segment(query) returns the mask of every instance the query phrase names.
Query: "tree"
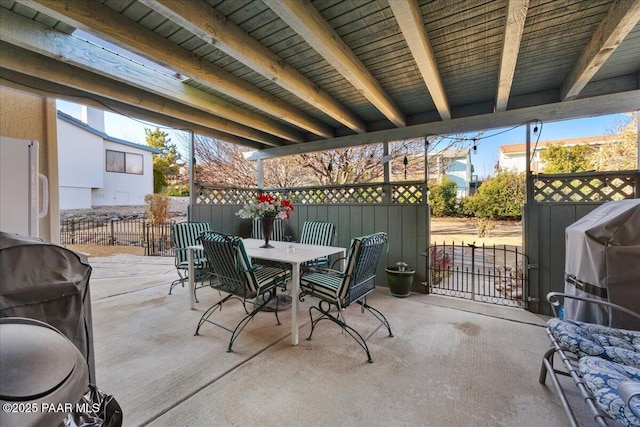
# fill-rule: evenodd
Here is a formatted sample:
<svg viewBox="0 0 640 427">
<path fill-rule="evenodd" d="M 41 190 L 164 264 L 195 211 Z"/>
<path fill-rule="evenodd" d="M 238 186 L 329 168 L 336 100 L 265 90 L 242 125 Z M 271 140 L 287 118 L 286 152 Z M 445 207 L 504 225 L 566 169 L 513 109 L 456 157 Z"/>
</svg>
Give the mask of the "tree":
<svg viewBox="0 0 640 427">
<path fill-rule="evenodd" d="M 594 167 L 600 171 L 608 171 L 631 170 L 638 168 L 638 112 L 632 112 L 630 122 L 617 122 L 614 127 L 611 133 L 617 136 L 616 140 L 607 143 L 602 146 L 594 160 Z"/>
<path fill-rule="evenodd" d="M 364 146 L 287 156 L 263 161 L 264 187 L 269 188 L 320 185 L 335 185 L 381 181 L 384 173 L 382 144 L 373 144 Z M 220 185 L 253 187 L 257 185 L 257 164 L 246 160 L 245 155 L 249 149 L 219 140 L 196 135 L 194 150 L 196 161 L 196 181 L 212 185 Z M 420 138 L 390 144 L 392 180 L 403 180 L 405 170 L 407 180 L 422 180 L 424 176 L 424 140 Z M 437 137 L 430 142 L 429 149 L 446 149 L 464 142 L 464 138 L 448 137 Z M 186 139 L 182 141 L 187 147 L 190 142 Z"/>
<path fill-rule="evenodd" d="M 365 146 L 335 150 L 302 154 L 294 157 L 299 166 L 306 169 L 312 179 L 311 185 L 335 185 L 351 183 L 362 183 L 375 181 L 383 176 L 384 170 L 380 162 L 382 158 L 382 147 L 379 143 Z"/>
<path fill-rule="evenodd" d="M 304 186 L 308 180 L 308 173 L 304 169 L 300 167 L 293 155 L 272 159 L 263 160 L 264 186 L 267 188 L 282 188 Z"/>
<path fill-rule="evenodd" d="M 519 219 L 522 215 L 522 209 L 525 202 L 526 195 L 525 186 L 525 176 L 523 172 L 507 171 L 503 171 L 483 182 L 474 196 L 466 200 L 465 205 L 465 209 L 470 213 L 477 217 L 483 218 L 504 219 Z"/>
<path fill-rule="evenodd" d="M 587 171 L 591 169 L 590 155 L 593 150 L 585 144 L 568 147 L 560 144 L 550 144 L 546 150 L 541 155 L 541 160 L 544 165 L 544 173 L 571 173 Z"/>
<path fill-rule="evenodd" d="M 171 139 L 168 137 L 168 133 L 162 131 L 158 128 L 152 131 L 151 129 L 145 128 L 146 141 L 149 146 L 160 150 L 162 152 L 153 157 L 154 193 L 160 193 L 166 189 L 168 181 L 174 181 L 179 173 L 179 167 L 178 163 L 180 159 L 180 155 L 175 144 L 170 143 Z"/>
<path fill-rule="evenodd" d="M 244 154 L 249 150 L 238 145 L 229 143 L 216 139 L 199 135 L 195 135 L 194 154 L 196 160 L 195 175 L 195 181 L 212 185 L 220 185 L 242 187 L 252 187 L 257 185 L 257 167 L 255 162 L 246 160 Z"/>
<path fill-rule="evenodd" d="M 430 185 L 429 203 L 431 207 L 431 210 L 434 216 L 446 216 L 456 214 L 457 184 L 449 178 L 443 177 L 439 184 Z"/>
</svg>

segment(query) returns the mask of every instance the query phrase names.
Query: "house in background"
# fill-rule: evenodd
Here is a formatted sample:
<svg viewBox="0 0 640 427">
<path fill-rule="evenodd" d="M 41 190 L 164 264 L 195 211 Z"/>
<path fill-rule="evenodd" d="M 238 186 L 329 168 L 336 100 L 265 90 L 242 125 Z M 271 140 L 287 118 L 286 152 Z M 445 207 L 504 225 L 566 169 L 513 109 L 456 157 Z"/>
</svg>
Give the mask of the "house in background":
<svg viewBox="0 0 640 427">
<path fill-rule="evenodd" d="M 457 199 L 465 197 L 472 196 L 475 192 L 477 180 L 477 176 L 473 174 L 474 168 L 471 162 L 471 148 L 460 149 L 449 149 L 433 153 L 429 153 L 429 168 L 428 179 L 436 179 L 439 183 L 443 176 L 457 183 Z"/>
<path fill-rule="evenodd" d="M 618 137 L 614 135 L 607 135 L 605 136 L 599 136 L 557 140 L 534 143 L 536 142 L 531 142 L 531 157 L 532 155 L 531 168 L 532 172 L 537 173 L 543 170 L 544 166 L 541 160 L 541 153 L 545 151 L 550 145 L 561 145 L 569 147 L 580 145 L 587 145 L 595 147 L 617 140 Z M 524 172 L 526 164 L 526 144 L 520 143 L 521 144 L 501 145 L 499 151 L 499 159 L 495 169 L 499 170 L 509 170 L 519 172 Z"/>
<path fill-rule="evenodd" d="M 152 156 L 161 152 L 157 149 L 108 136 L 104 131 L 104 111 L 83 106 L 83 121 L 57 110 L 57 124 L 60 209 L 83 209 L 102 206 L 144 205 L 145 195 L 153 193 L 153 179 Z"/>
</svg>

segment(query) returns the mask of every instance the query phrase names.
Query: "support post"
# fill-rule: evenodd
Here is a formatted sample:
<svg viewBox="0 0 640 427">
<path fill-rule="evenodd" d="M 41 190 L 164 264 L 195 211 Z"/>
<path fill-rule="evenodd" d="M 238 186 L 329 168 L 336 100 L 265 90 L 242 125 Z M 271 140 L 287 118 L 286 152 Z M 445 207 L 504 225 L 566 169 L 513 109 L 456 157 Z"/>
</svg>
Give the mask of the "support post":
<svg viewBox="0 0 640 427">
<path fill-rule="evenodd" d="M 195 203 L 195 185 L 194 181 L 195 173 L 196 162 L 195 155 L 195 136 L 193 130 L 189 130 L 190 134 L 189 155 L 190 162 L 189 175 L 189 206 L 187 214 L 188 214 L 188 221 L 192 221 L 192 210 Z"/>
<path fill-rule="evenodd" d="M 383 199 L 383 203 L 389 204 L 392 203 L 392 190 L 390 182 L 391 182 L 391 159 L 383 164 L 383 188 L 384 194 Z M 383 144 L 383 158 L 387 158 L 389 154 L 389 143 L 385 141 Z"/>
<path fill-rule="evenodd" d="M 264 188 L 264 179 L 263 160 L 258 158 L 257 163 L 257 188 L 261 190 Z"/>
<path fill-rule="evenodd" d="M 531 163 L 532 154 L 531 151 L 531 122 L 527 122 L 526 127 L 526 152 L 525 159 L 526 163 L 525 167 L 526 185 L 526 203 L 531 203 L 533 200 L 534 194 L 532 178 Z"/>
</svg>

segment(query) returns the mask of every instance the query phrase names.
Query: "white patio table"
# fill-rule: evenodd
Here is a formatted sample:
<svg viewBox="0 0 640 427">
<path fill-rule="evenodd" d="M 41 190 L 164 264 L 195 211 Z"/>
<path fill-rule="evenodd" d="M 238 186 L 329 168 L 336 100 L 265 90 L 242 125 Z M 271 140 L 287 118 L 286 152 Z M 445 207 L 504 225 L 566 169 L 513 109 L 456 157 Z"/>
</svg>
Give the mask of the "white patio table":
<svg viewBox="0 0 640 427">
<path fill-rule="evenodd" d="M 292 313 L 291 336 L 292 345 L 298 345 L 299 338 L 297 318 L 298 310 L 298 295 L 300 288 L 300 268 L 303 263 L 322 257 L 337 254 L 344 258 L 346 254 L 346 248 L 330 246 L 322 246 L 288 242 L 274 241 L 269 241 L 273 248 L 259 248 L 264 244 L 264 240 L 254 239 L 243 239 L 244 246 L 248 257 L 266 260 L 283 262 L 292 265 L 291 293 L 292 301 L 291 311 Z M 196 249 L 203 249 L 202 244 L 188 247 L 190 308 L 195 309 L 194 289 L 195 283 L 193 280 L 194 275 L 193 262 L 193 251 Z"/>
</svg>

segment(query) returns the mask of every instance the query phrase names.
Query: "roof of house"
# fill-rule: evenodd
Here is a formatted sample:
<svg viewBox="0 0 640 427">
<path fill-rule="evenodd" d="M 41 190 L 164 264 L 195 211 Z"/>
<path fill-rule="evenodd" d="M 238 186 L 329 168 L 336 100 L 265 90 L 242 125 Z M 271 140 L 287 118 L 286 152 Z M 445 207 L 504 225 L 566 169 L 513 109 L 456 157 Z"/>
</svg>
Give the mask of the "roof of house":
<svg viewBox="0 0 640 427">
<path fill-rule="evenodd" d="M 532 142 L 531 145 L 538 151 L 546 148 L 550 145 L 558 145 L 571 146 L 588 144 L 586 145 L 598 145 L 617 140 L 617 136 L 613 135 L 603 135 L 605 136 L 600 136 L 576 138 L 555 140 L 538 142 L 539 143 Z M 500 147 L 500 152 L 505 153 L 524 153 L 526 149 L 526 144 L 522 143 L 517 144 L 501 145 Z"/>
<path fill-rule="evenodd" d="M 105 133 L 89 126 L 85 123 L 67 114 L 57 110 L 57 116 L 59 119 L 93 134 L 103 138 L 105 140 L 116 143 L 139 149 L 143 150 L 148 151 L 154 154 L 160 154 L 161 150 L 148 146 L 139 144 L 132 142 L 109 136 Z"/>
<path fill-rule="evenodd" d="M 446 149 L 441 151 L 431 152 L 427 155 L 430 157 L 440 157 L 452 159 L 465 157 L 470 153 L 470 148 L 454 148 L 452 149 Z"/>
</svg>

